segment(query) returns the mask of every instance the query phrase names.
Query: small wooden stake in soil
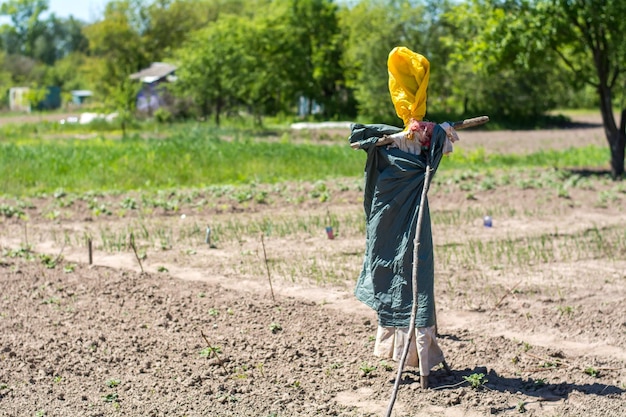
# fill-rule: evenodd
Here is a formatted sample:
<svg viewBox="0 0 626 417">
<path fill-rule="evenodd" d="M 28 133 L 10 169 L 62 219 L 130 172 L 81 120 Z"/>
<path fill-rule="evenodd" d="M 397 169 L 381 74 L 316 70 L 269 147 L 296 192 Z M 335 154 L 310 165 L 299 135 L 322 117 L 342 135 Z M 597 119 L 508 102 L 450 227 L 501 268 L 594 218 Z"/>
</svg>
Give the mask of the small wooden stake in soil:
<svg viewBox="0 0 626 417">
<path fill-rule="evenodd" d="M 144 270 L 139 256 L 138 255 L 135 245 L 134 240 L 134 236 L 132 233 L 130 234 L 129 243 L 132 249 L 139 264 L 141 271 L 142 275 L 144 272 Z"/>
<path fill-rule="evenodd" d="M 65 247 L 66 243 L 64 240 L 62 247 L 57 256 L 54 260 L 53 262 L 55 265 L 61 260 L 63 251 Z"/>
<path fill-rule="evenodd" d="M 208 339 L 201 330 L 201 336 L 202 336 L 211 352 L 214 355 L 218 362 L 222 367 L 225 372 L 228 372 L 225 367 L 224 363 L 220 358 L 217 353 L 216 349 L 210 344 Z"/>
<path fill-rule="evenodd" d="M 267 274 L 268 280 L 270 287 L 272 299 L 275 304 L 275 298 L 272 285 L 269 266 L 268 263 L 266 252 L 264 241 L 263 233 L 261 233 L 260 236 L 263 249 L 264 258 Z"/>
<path fill-rule="evenodd" d="M 89 265 L 91 265 L 93 264 L 92 247 L 92 241 L 89 237 L 88 242 L 88 251 Z"/>
<path fill-rule="evenodd" d="M 502 303 L 509 294 L 513 294 L 513 293 L 517 287 L 521 284 L 522 281 L 519 281 L 519 282 L 506 292 L 496 304 L 493 308 L 491 312 L 495 311 Z"/>
<path fill-rule="evenodd" d="M 418 288 L 417 283 L 418 271 L 420 236 L 424 212 L 424 204 L 430 184 L 431 171 L 430 160 L 430 156 L 427 152 L 427 157 L 424 183 L 421 195 L 420 205 L 418 211 L 418 216 L 415 233 L 413 253 L 412 281 L 413 297 L 413 301 L 409 327 L 409 335 L 408 339 L 405 343 L 400 361 L 398 365 L 398 369 L 391 398 L 387 408 L 386 417 L 390 417 L 394 406 L 398 391 L 403 370 L 413 338 L 416 337 L 415 325 L 418 306 Z M 428 388 L 428 376 L 420 375 L 421 388 Z"/>
</svg>

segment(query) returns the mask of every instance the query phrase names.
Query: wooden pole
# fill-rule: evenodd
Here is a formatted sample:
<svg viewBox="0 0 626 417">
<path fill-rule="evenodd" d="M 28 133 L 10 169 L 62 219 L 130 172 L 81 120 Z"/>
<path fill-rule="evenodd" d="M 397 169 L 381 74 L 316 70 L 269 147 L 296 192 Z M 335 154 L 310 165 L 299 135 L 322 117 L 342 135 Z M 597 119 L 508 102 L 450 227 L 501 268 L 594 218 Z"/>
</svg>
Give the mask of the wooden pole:
<svg viewBox="0 0 626 417">
<path fill-rule="evenodd" d="M 394 406 L 398 391 L 402 374 L 412 340 L 415 336 L 415 326 L 418 303 L 418 272 L 420 236 L 424 213 L 424 205 L 426 200 L 426 196 L 429 188 L 431 175 L 430 157 L 430 153 L 426 153 L 427 161 L 424 183 L 421 195 L 420 206 L 418 210 L 418 218 L 415 233 L 413 255 L 412 282 L 413 290 L 413 302 L 409 327 L 409 336 L 403 348 L 402 356 L 398 365 L 398 369 L 391 398 L 387 410 L 386 417 L 390 417 Z M 425 389 L 428 384 L 428 376 L 420 375 L 421 385 Z"/>
<path fill-rule="evenodd" d="M 272 299 L 275 304 L 275 299 L 270 273 L 266 252 L 264 241 L 263 232 L 261 232 L 261 240 L 262 244 L 265 263 L 267 274 L 268 279 L 271 292 Z"/>
<path fill-rule="evenodd" d="M 141 270 L 141 274 L 144 274 L 144 270 L 139 256 L 136 249 L 134 237 L 133 233 L 131 233 L 129 239 L 129 243 L 139 264 Z"/>
<path fill-rule="evenodd" d="M 93 264 L 92 247 L 92 242 L 91 238 L 88 238 L 88 253 L 89 265 L 91 265 Z"/>
</svg>

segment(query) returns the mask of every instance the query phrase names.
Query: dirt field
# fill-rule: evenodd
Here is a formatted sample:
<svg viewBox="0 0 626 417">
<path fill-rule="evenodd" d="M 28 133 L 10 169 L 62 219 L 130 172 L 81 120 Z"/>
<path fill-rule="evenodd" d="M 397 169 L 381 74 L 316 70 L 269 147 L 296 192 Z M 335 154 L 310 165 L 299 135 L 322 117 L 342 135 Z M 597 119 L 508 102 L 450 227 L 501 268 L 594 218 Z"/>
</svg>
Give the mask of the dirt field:
<svg viewBox="0 0 626 417">
<path fill-rule="evenodd" d="M 30 199 L 0 198 L 0 416 L 384 416 L 396 373 L 396 364 L 372 356 L 377 316 L 351 295 L 365 248 L 359 173 L 354 179 L 240 189 L 173 190 L 153 195 L 139 193 L 74 195 L 62 193 Z M 498 415 L 626 417 L 626 187 L 601 174 L 515 171 L 507 179 L 500 173 L 482 177 L 467 173 L 446 176 L 445 160 L 429 194 L 436 251 L 436 286 L 439 341 L 453 374 L 437 369 L 431 375 L 431 389 L 421 390 L 416 368 L 405 369 L 393 416 L 474 416 Z M 463 132 L 458 147 L 485 146 L 488 152 L 525 152 L 542 147 L 605 143 L 600 127 L 560 131 L 506 132 L 495 133 Z M 493 217 L 493 227 L 483 226 L 483 215 Z M 92 240 L 93 264 L 89 265 L 88 239 Z M 324 227 L 333 226 L 334 239 L 329 239 Z"/>
</svg>

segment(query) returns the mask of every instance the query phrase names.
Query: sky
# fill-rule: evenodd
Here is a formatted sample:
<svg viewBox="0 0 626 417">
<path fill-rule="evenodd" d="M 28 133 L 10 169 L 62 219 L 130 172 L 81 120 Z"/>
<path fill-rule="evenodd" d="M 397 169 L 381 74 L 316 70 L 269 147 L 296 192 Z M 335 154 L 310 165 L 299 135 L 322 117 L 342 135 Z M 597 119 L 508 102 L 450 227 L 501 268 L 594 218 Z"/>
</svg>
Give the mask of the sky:
<svg viewBox="0 0 626 417">
<path fill-rule="evenodd" d="M 48 12 L 53 13 L 60 17 L 68 17 L 71 15 L 78 19 L 87 22 L 92 22 L 101 18 L 106 4 L 109 0 L 49 0 L 49 8 Z"/>
</svg>

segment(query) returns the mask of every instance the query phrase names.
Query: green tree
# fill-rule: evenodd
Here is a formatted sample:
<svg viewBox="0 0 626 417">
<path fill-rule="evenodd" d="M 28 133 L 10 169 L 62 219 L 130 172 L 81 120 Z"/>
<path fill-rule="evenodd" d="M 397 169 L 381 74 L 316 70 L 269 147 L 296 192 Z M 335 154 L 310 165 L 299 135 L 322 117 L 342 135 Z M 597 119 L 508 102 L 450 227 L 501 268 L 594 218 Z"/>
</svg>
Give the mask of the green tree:
<svg viewBox="0 0 626 417">
<path fill-rule="evenodd" d="M 565 86 L 570 89 L 581 90 L 585 84 L 591 86 L 596 92 L 607 139 L 611 153 L 611 171 L 614 178 L 623 178 L 626 137 L 626 110 L 624 90 L 626 62 L 626 46 L 619 35 L 626 31 L 626 2 L 619 0 L 472 0 L 471 7 L 459 5 L 458 12 L 472 8 L 478 15 L 470 23 L 482 23 L 471 42 L 470 51 L 474 50 L 485 68 L 505 67 L 518 74 L 518 79 L 525 80 L 521 90 L 528 92 L 527 97 L 535 103 L 552 98 L 559 84 L 558 78 L 565 79 Z M 614 105 L 621 106 L 621 123 L 617 125 L 614 113 Z M 565 75 L 557 78 L 550 69 L 556 70 Z M 545 107 L 538 106 L 537 111 L 545 111 Z"/>
<path fill-rule="evenodd" d="M 359 118 L 380 123 L 401 124 L 396 114 L 389 95 L 388 82 L 387 59 L 390 51 L 397 46 L 405 46 L 414 51 L 422 53 L 426 50 L 424 30 L 427 26 L 425 19 L 425 7 L 423 2 L 404 0 L 389 1 L 379 0 L 363 0 L 351 7 L 345 7 L 340 12 L 340 26 L 344 31 L 344 53 L 342 59 L 347 86 L 353 90 L 357 102 Z"/>
<path fill-rule="evenodd" d="M 597 91 L 600 110 L 603 121 L 605 133 L 611 153 L 611 170 L 613 178 L 623 178 L 626 141 L 626 94 L 624 87 L 626 80 L 624 73 L 626 69 L 626 46 L 621 35 L 626 32 L 626 2 L 619 0 L 542 0 L 522 4 L 528 11 L 527 16 L 534 33 L 547 45 L 558 54 L 567 69 L 573 85 L 580 81 L 590 85 Z M 621 112 L 621 120 L 618 127 L 614 113 L 614 107 L 617 103 Z"/>
<path fill-rule="evenodd" d="M 340 99 L 345 96 L 343 70 L 341 63 L 342 49 L 337 7 L 332 0 L 290 0 L 288 4 L 289 8 L 285 18 L 290 26 L 288 36 L 295 41 L 295 48 L 290 49 L 301 57 L 295 57 L 297 65 L 296 71 L 298 75 L 294 80 L 296 87 L 302 95 L 315 101 L 322 105 L 324 115 L 328 117 L 336 116 L 340 112 L 345 111 L 345 103 Z"/>
<path fill-rule="evenodd" d="M 173 88 L 174 93 L 180 97 L 185 96 L 191 99 L 199 109 L 201 118 L 213 114 L 216 125 L 220 125 L 220 118 L 225 108 L 237 101 L 238 94 L 237 85 L 245 69 L 243 64 L 244 46 L 233 31 L 246 25 L 247 19 L 234 16 L 226 16 L 204 29 L 195 32 L 188 40 L 176 53 L 176 59 L 179 66 L 177 73 L 178 79 Z"/>
<path fill-rule="evenodd" d="M 48 65 L 52 65 L 58 60 L 74 52 L 86 52 L 88 48 L 88 42 L 82 31 L 83 27 L 83 23 L 71 17 L 66 19 L 59 18 L 52 13 L 47 19 L 43 21 L 44 29 L 42 33 L 35 39 L 31 56 L 36 59 Z"/>
<path fill-rule="evenodd" d="M 92 55 L 100 58 L 100 62 L 103 67 L 101 72 L 100 89 L 104 92 L 114 88 L 131 74 L 140 70 L 149 64 L 139 30 L 135 24 L 137 20 L 135 5 L 131 0 L 110 1 L 106 7 L 103 20 L 86 27 L 84 32 L 89 42 L 89 50 Z"/>
<path fill-rule="evenodd" d="M 547 50 L 540 59 L 527 51 L 534 49 L 537 39 L 526 28 L 524 22 L 519 19 L 517 10 L 514 4 L 497 0 L 473 0 L 452 6 L 443 16 L 445 23 L 450 29 L 444 40 L 451 52 L 447 67 L 447 73 L 451 75 L 449 81 L 454 97 L 462 100 L 455 103 L 465 113 L 486 113 L 495 118 L 517 121 L 537 118 L 548 110 L 555 107 L 563 91 L 563 85 L 558 81 L 561 69 L 556 61 L 556 55 Z"/>
<path fill-rule="evenodd" d="M 88 26 L 83 30 L 89 42 L 91 58 L 84 68 L 89 68 L 93 82 L 99 95 L 104 98 L 104 104 L 110 110 L 117 112 L 125 137 L 127 126 L 134 116 L 137 93 L 141 87 L 140 83 L 130 80 L 129 76 L 147 66 L 149 62 L 146 56 L 140 32 L 141 28 L 141 20 L 138 16 L 142 3 L 132 0 L 120 0 L 109 2 L 106 7 L 103 20 Z"/>
<path fill-rule="evenodd" d="M 29 89 L 29 90 L 26 94 L 26 99 L 28 102 L 31 110 L 36 110 L 41 102 L 45 99 L 48 93 L 48 89 L 44 87 L 40 87 L 35 85 Z"/>
<path fill-rule="evenodd" d="M 248 2 L 242 0 L 155 0 L 149 4 L 142 5 L 139 12 L 142 22 L 142 29 L 141 34 L 145 47 L 145 51 L 149 59 L 153 61 L 159 61 L 172 56 L 174 51 L 184 43 L 190 34 L 197 30 L 201 29 L 217 19 L 220 15 L 229 14 L 239 14 Z"/>
<path fill-rule="evenodd" d="M 48 9 L 49 5 L 48 0 L 5 0 L 0 7 L 0 15 L 9 17 L 12 25 L 3 25 L 0 31 L 4 50 L 11 54 L 21 54 L 32 57 L 35 50 L 35 43 L 40 36 L 45 33 L 45 25 L 40 19 L 40 15 Z"/>
<path fill-rule="evenodd" d="M 200 110 L 201 116 L 205 117 L 212 114 L 217 125 L 224 111 L 233 112 L 243 107 L 261 123 L 261 115 L 275 114 L 293 110 L 298 96 L 309 93 L 318 94 L 310 85 L 314 84 L 314 66 L 306 63 L 312 61 L 310 54 L 311 48 L 301 43 L 304 37 L 309 44 L 311 40 L 304 35 L 297 36 L 298 30 L 294 28 L 293 10 L 291 1 L 269 2 L 263 13 L 224 14 L 205 28 L 192 34 L 175 55 L 179 68 L 177 74 L 179 78 L 173 88 L 178 97 L 190 97 Z"/>
<path fill-rule="evenodd" d="M 48 67 L 46 74 L 46 85 L 58 86 L 63 91 L 86 89 L 92 89 L 96 84 L 90 77 L 89 71 L 85 67 L 90 58 L 86 55 L 79 52 L 74 52 L 56 61 L 54 66 Z"/>
<path fill-rule="evenodd" d="M 135 113 L 137 96 L 141 88 L 141 84 L 127 78 L 121 81 L 116 88 L 110 91 L 106 98 L 106 104 L 117 113 L 117 120 L 120 124 L 122 131 L 122 137 L 126 139 L 128 126 L 135 120 Z"/>
</svg>

